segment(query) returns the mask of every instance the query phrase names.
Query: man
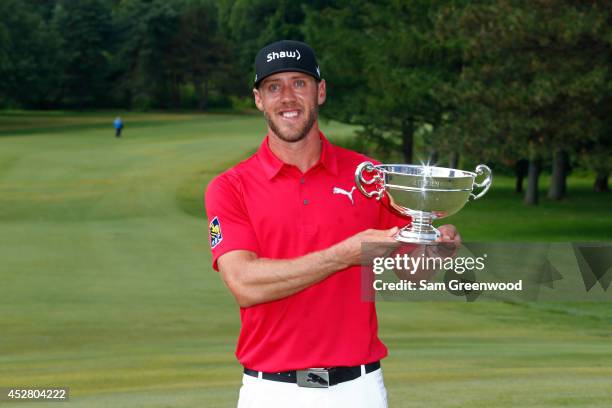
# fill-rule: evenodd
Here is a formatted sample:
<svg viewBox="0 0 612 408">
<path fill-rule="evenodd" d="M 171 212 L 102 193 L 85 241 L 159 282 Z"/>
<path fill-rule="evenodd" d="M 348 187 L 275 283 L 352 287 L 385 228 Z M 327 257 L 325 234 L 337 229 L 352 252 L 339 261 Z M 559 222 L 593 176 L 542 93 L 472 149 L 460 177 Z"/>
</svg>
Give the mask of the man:
<svg viewBox="0 0 612 408">
<path fill-rule="evenodd" d="M 119 116 L 115 118 L 114 122 L 115 134 L 116 138 L 122 137 L 121 136 L 121 134 L 123 126 L 123 122 L 121 118 Z"/>
<path fill-rule="evenodd" d="M 353 175 L 358 164 L 369 159 L 363 155 L 331 145 L 318 128 L 318 108 L 326 100 L 326 83 L 321 77 L 313 50 L 303 42 L 279 41 L 261 49 L 255 58 L 256 74 L 253 92 L 257 108 L 263 113 L 268 125 L 268 133 L 257 153 L 214 179 L 207 189 L 206 202 L 214 266 L 240 305 L 242 326 L 235 356 L 245 368 L 238 407 L 331 407 L 374 408 L 388 406 L 379 361 L 386 356 L 387 350 L 377 336 L 377 320 L 374 303 L 361 300 L 360 263 L 362 242 L 394 243 L 398 225 L 406 225 L 410 220 L 395 215 L 387 207 L 356 192 Z M 459 241 L 455 227 L 443 225 L 440 229 L 446 241 Z"/>
</svg>

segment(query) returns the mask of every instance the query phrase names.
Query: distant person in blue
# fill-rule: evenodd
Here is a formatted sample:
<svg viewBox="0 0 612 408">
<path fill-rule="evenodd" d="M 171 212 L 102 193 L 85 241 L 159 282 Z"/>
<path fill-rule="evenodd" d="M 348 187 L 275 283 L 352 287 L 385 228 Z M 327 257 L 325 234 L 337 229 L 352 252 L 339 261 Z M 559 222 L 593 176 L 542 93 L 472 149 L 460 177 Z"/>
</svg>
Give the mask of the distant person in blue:
<svg viewBox="0 0 612 408">
<path fill-rule="evenodd" d="M 114 121 L 115 135 L 117 138 L 121 137 L 121 134 L 123 126 L 123 122 L 121 118 L 120 117 L 116 117 Z"/>
</svg>

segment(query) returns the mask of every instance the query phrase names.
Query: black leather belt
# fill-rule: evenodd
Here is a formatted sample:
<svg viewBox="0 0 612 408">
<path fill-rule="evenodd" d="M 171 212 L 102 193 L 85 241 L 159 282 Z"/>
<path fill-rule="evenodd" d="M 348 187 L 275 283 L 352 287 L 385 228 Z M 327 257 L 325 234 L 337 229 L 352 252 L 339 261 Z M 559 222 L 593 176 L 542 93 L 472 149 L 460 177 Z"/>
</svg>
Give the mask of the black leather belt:
<svg viewBox="0 0 612 408">
<path fill-rule="evenodd" d="M 289 371 L 275 373 L 261 372 L 261 378 L 268 380 L 289 383 L 295 383 L 299 386 L 313 388 L 326 388 L 344 382 L 353 380 L 361 376 L 361 366 L 354 366 L 352 367 L 312 368 L 310 369 Z M 365 364 L 365 370 L 366 374 L 374 371 L 381 367 L 380 362 Z M 250 376 L 259 377 L 259 372 L 245 367 L 243 372 Z"/>
</svg>

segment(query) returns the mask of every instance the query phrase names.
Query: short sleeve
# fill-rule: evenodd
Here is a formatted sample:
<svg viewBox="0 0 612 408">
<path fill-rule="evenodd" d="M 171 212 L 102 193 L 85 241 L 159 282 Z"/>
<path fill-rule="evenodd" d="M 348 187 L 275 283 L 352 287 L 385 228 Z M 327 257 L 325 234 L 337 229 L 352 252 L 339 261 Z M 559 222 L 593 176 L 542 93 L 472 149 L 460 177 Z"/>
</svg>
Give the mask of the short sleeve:
<svg viewBox="0 0 612 408">
<path fill-rule="evenodd" d="M 205 198 L 205 204 L 209 225 L 209 242 L 212 253 L 212 267 L 218 271 L 217 259 L 222 255 L 233 250 L 246 250 L 259 253 L 259 246 L 246 208 L 239 177 L 225 173 L 212 180 L 206 191 Z"/>
</svg>

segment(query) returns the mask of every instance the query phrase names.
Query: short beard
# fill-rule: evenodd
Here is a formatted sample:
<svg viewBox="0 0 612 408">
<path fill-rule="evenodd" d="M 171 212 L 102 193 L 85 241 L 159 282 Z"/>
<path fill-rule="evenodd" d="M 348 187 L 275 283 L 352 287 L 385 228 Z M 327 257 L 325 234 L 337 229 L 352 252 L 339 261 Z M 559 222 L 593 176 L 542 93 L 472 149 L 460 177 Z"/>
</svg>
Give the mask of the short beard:
<svg viewBox="0 0 612 408">
<path fill-rule="evenodd" d="M 264 111 L 264 116 L 268 125 L 273 132 L 282 140 L 286 142 L 293 143 L 297 142 L 305 138 L 312 128 L 318 116 L 318 106 L 315 104 L 309 115 L 304 127 L 297 132 L 293 134 L 289 134 L 281 132 L 274 122 L 272 118 Z"/>
</svg>

